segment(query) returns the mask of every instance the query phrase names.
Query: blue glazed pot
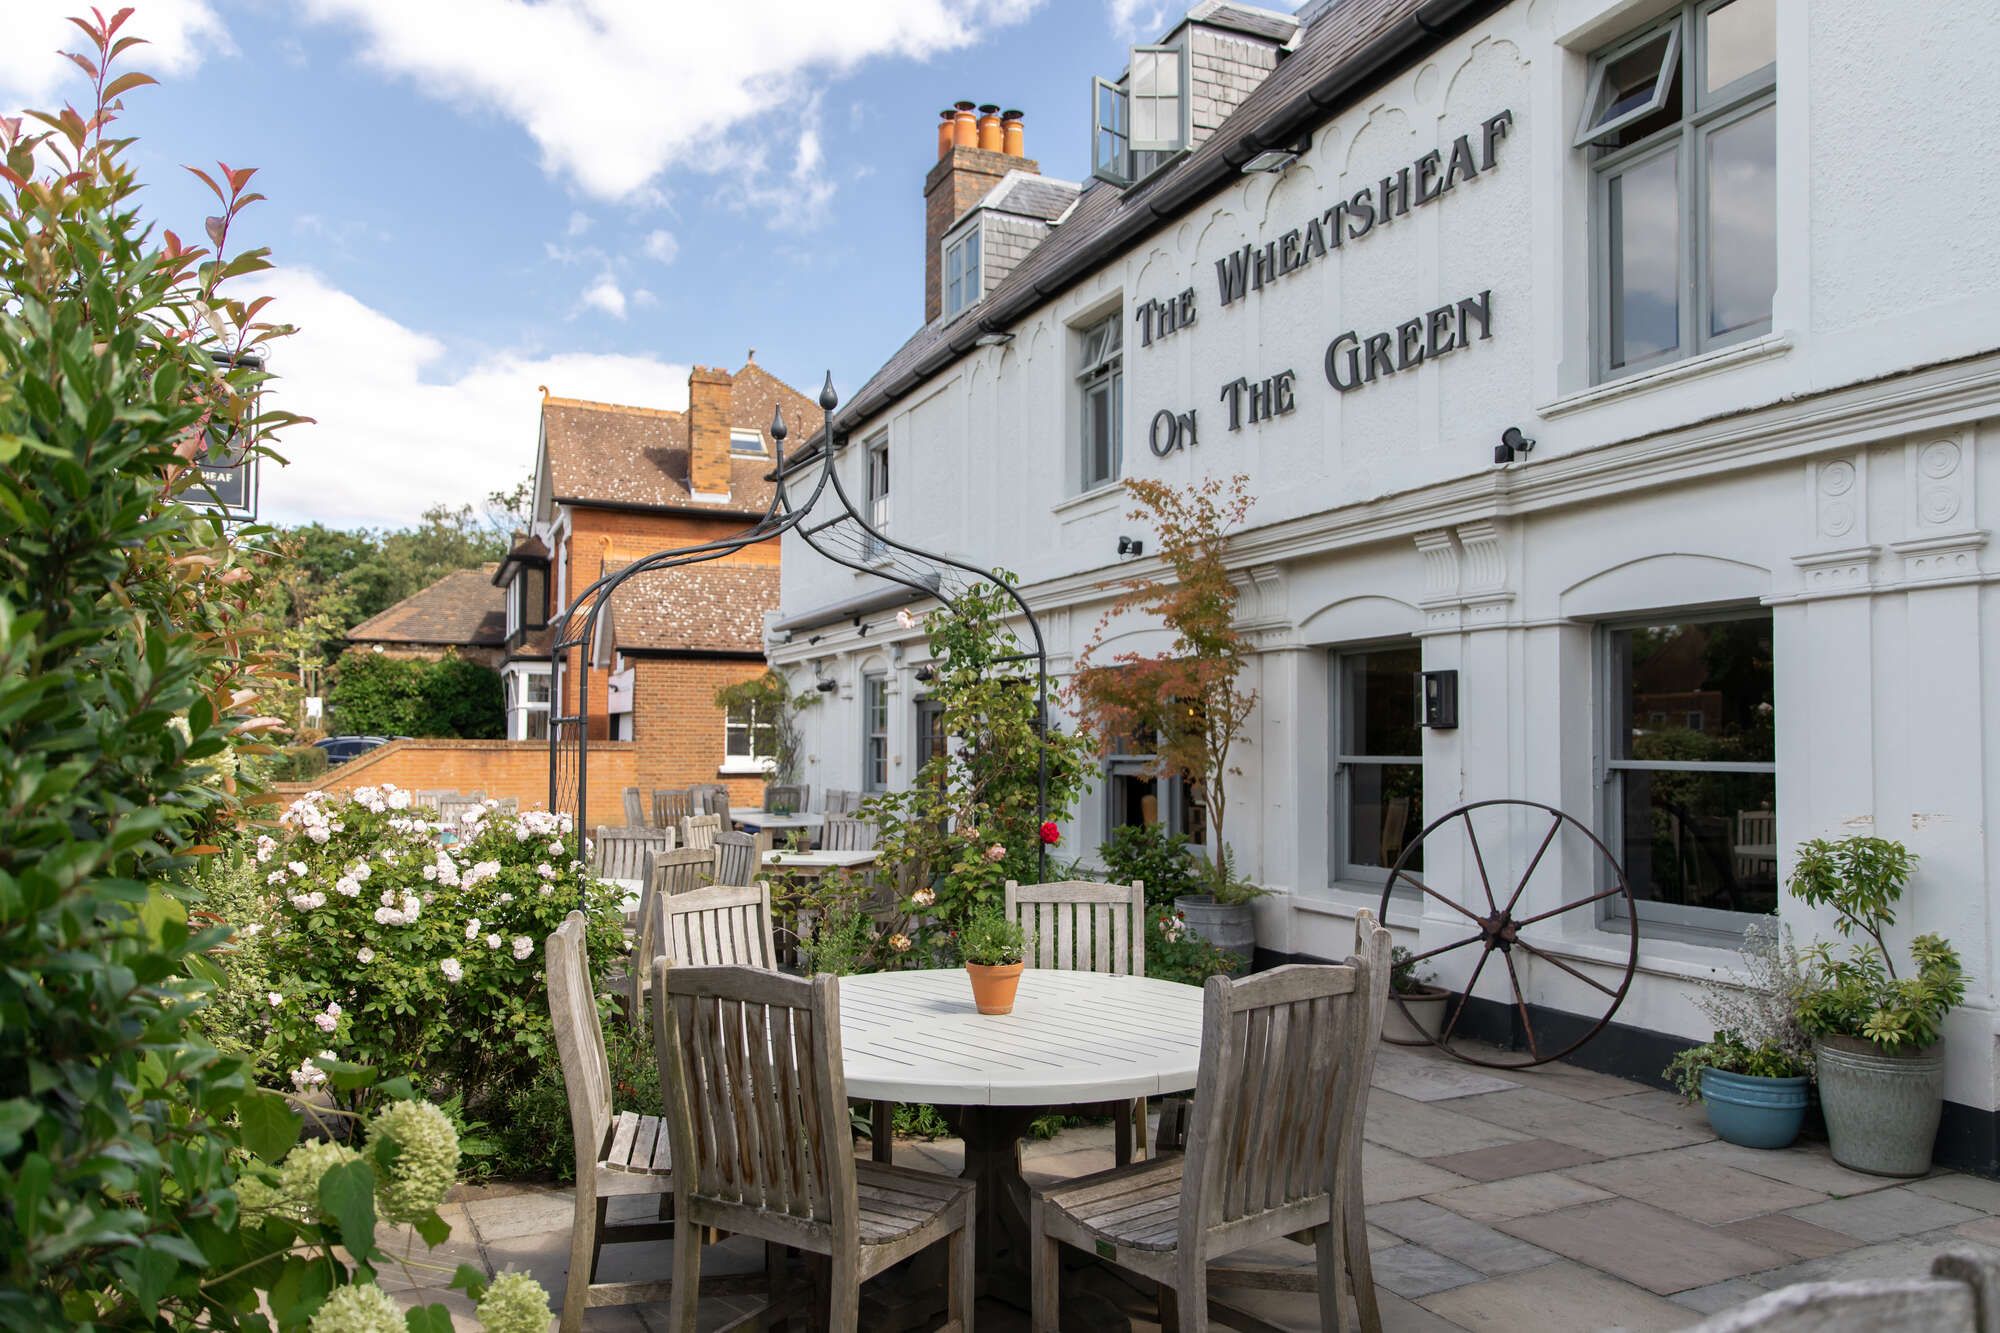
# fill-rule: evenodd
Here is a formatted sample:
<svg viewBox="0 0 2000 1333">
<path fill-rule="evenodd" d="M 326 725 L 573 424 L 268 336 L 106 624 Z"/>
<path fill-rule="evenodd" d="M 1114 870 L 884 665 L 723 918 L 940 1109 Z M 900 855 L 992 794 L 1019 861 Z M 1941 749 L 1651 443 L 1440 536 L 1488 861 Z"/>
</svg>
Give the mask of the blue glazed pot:
<svg viewBox="0 0 2000 1333">
<path fill-rule="evenodd" d="M 1705 1067 L 1701 1072 L 1701 1094 L 1711 1126 L 1724 1141 L 1751 1148 L 1778 1149 L 1791 1145 L 1801 1130 L 1808 1102 L 1807 1077 L 1778 1078 L 1744 1075 Z"/>
</svg>

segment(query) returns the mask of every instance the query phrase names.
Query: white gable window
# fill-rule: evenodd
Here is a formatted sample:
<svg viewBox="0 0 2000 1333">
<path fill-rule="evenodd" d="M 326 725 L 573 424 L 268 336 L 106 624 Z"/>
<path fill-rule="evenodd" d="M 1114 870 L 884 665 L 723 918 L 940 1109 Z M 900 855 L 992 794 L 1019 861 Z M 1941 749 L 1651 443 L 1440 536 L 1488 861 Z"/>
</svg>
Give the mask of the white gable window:
<svg viewBox="0 0 2000 1333">
<path fill-rule="evenodd" d="M 764 455 L 766 451 L 763 434 L 756 430 L 732 429 L 730 433 L 730 448 L 732 453 L 742 455 Z"/>
<path fill-rule="evenodd" d="M 1189 57 L 1185 44 L 1168 46 L 1134 46 L 1125 79 L 1115 83 L 1101 78 L 1093 79 L 1092 169 L 1095 176 L 1121 186 L 1141 181 L 1189 147 L 1192 135 Z"/>
<path fill-rule="evenodd" d="M 981 230 L 976 220 L 972 226 L 957 236 L 948 238 L 944 243 L 945 292 L 944 315 L 949 319 L 983 297 L 981 254 Z"/>
</svg>

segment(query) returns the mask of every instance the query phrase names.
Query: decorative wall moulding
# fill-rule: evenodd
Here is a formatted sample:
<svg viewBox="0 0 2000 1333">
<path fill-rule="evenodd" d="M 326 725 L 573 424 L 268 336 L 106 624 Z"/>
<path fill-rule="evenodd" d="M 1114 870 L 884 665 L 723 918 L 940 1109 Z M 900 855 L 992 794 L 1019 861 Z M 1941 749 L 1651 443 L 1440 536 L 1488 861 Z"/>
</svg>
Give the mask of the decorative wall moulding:
<svg viewBox="0 0 2000 1333">
<path fill-rule="evenodd" d="M 1912 583 L 1922 583 L 1948 579 L 1955 580 L 1974 578 L 1981 574 L 1979 555 L 1988 538 L 1984 531 L 1953 533 L 1890 543 L 1890 549 L 1902 556 L 1904 581 Z"/>
<path fill-rule="evenodd" d="M 1861 546 L 1794 556 L 1793 563 L 1802 571 L 1803 587 L 1797 597 L 1776 600 L 1803 600 L 1817 597 L 1858 595 L 1873 591 L 1872 567 L 1879 548 L 1873 545 Z"/>
</svg>

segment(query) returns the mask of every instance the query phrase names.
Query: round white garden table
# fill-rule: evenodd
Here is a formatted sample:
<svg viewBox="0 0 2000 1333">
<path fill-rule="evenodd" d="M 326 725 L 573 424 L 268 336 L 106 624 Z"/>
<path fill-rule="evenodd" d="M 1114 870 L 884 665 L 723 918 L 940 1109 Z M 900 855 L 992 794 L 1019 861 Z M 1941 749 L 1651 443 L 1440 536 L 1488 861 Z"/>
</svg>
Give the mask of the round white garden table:
<svg viewBox="0 0 2000 1333">
<path fill-rule="evenodd" d="M 1054 1110 L 1193 1089 L 1200 1059 L 1203 990 L 1157 979 L 1029 968 L 1023 974 L 1012 1014 L 979 1015 L 964 969 L 885 972 L 840 978 L 840 1020 L 846 1093 L 852 1099 L 936 1104 L 965 1143 L 964 1175 L 979 1187 L 977 1242 L 986 1286 L 1001 1270 L 1025 1269 L 1027 1189 L 1020 1170 L 1020 1141 L 1035 1118 Z"/>
</svg>

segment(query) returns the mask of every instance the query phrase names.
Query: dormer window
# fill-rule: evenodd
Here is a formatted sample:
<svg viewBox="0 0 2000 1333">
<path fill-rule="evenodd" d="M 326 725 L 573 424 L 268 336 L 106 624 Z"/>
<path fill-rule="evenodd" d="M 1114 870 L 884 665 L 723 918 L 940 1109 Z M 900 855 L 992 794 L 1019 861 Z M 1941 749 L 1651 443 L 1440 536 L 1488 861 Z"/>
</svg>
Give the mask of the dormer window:
<svg viewBox="0 0 2000 1333">
<path fill-rule="evenodd" d="M 944 244 L 945 295 L 944 315 L 948 320 L 982 298 L 981 231 L 976 219 L 973 225 L 957 236 L 947 238 Z"/>
<path fill-rule="evenodd" d="M 731 429 L 730 434 L 730 450 L 732 454 L 763 456 L 766 452 L 763 434 L 757 430 Z"/>
<path fill-rule="evenodd" d="M 1126 187 L 1144 179 L 1190 146 L 1192 136 L 1189 61 L 1187 45 L 1134 46 L 1125 79 L 1115 83 L 1099 77 L 1093 80 L 1093 112 L 1092 167 L 1095 177 Z"/>
</svg>

